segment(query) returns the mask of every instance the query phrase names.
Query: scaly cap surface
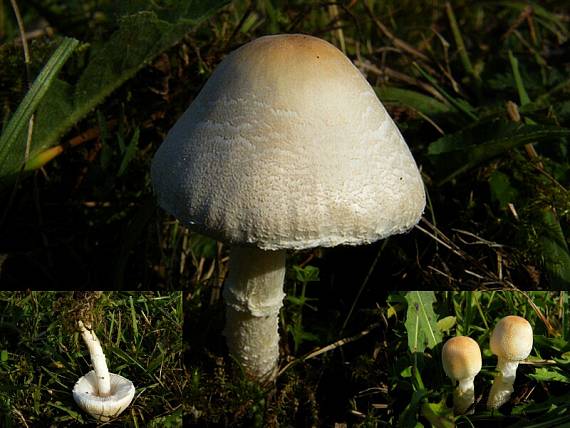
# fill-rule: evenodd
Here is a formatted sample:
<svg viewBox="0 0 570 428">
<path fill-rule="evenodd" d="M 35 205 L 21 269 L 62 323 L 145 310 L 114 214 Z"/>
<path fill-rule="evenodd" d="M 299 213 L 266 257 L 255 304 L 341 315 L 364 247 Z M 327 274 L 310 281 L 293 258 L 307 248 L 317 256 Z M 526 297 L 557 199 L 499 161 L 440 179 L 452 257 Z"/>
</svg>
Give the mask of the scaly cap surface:
<svg viewBox="0 0 570 428">
<path fill-rule="evenodd" d="M 407 230 L 417 223 L 425 206 L 424 187 L 415 162 L 398 129 L 366 80 L 345 55 L 326 41 L 306 35 L 278 35 L 259 38 L 234 51 L 222 61 L 198 96 L 172 129 L 152 162 L 152 181 L 160 205 L 190 227 L 230 243 L 251 244 L 267 250 L 368 243 Z"/>
<path fill-rule="evenodd" d="M 454 380 L 467 379 L 475 376 L 480 372 L 482 365 L 482 358 L 480 348 L 477 342 L 470 337 L 462 336 L 458 336 L 450 339 L 445 343 L 442 349 L 442 364 L 446 375 Z"/>
<path fill-rule="evenodd" d="M 491 352 L 496 355 L 510 361 L 521 361 L 527 358 L 532 350 L 533 342 L 533 331 L 529 322 L 524 318 L 517 316 L 507 316 L 499 321 L 493 330 L 490 341 Z"/>
</svg>

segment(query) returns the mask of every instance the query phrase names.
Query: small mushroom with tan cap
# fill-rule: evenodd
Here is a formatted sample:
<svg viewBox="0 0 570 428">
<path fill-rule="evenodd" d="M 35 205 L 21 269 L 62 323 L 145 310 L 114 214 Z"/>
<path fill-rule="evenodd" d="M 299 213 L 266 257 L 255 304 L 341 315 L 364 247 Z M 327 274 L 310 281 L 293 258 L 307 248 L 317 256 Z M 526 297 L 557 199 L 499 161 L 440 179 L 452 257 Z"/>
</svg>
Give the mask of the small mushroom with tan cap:
<svg viewBox="0 0 570 428">
<path fill-rule="evenodd" d="M 474 378 L 480 372 L 482 365 L 482 360 L 480 348 L 477 342 L 470 337 L 462 336 L 458 336 L 448 340 L 444 345 L 442 351 L 442 364 L 446 374 L 454 383 L 458 381 L 458 385 L 454 392 L 454 414 L 464 414 L 471 407 L 474 402 Z"/>
<path fill-rule="evenodd" d="M 514 390 L 513 387 L 519 363 L 528 357 L 533 348 L 533 331 L 529 322 L 524 318 L 517 316 L 507 316 L 499 321 L 493 330 L 490 341 L 490 346 L 491 350 L 498 358 L 497 369 L 498 373 L 495 378 L 488 398 L 487 405 L 488 409 L 497 409 L 508 401 Z"/>
<path fill-rule="evenodd" d="M 73 389 L 73 397 L 78 406 L 97 420 L 104 422 L 116 417 L 128 407 L 134 397 L 135 389 L 131 381 L 117 374 L 109 373 L 104 354 L 98 338 L 93 330 L 85 326 L 83 322 L 79 321 L 78 326 L 84 341 L 88 348 L 94 369 L 79 379 Z"/>
</svg>

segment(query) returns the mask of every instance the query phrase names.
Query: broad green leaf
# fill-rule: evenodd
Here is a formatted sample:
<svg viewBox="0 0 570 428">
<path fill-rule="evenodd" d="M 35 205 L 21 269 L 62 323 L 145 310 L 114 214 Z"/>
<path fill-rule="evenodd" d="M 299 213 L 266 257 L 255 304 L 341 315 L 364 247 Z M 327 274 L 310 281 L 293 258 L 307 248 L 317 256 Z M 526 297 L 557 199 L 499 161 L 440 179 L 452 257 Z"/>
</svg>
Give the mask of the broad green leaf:
<svg viewBox="0 0 570 428">
<path fill-rule="evenodd" d="M 196 233 L 192 233 L 190 239 L 190 243 L 192 254 L 199 258 L 203 257 L 211 259 L 215 257 L 217 252 L 217 241 L 209 237 Z M 152 201 L 154 202 L 154 198 Z"/>
<path fill-rule="evenodd" d="M 309 265 L 302 267 L 295 265 L 293 269 L 295 273 L 295 279 L 301 283 L 305 283 L 319 281 L 319 268 L 314 266 Z"/>
<path fill-rule="evenodd" d="M 37 109 L 35 127 L 30 153 L 31 159 L 58 142 L 59 138 L 76 123 L 87 115 L 108 96 L 133 76 L 160 53 L 177 43 L 194 26 L 209 16 L 228 1 L 224 0 L 207 1 L 175 2 L 169 6 L 179 8 L 166 13 L 144 10 L 125 15 L 118 22 L 118 29 L 103 41 L 93 44 L 90 49 L 86 66 L 74 85 L 58 80 L 53 81 Z M 0 163 L 0 178 L 17 172 L 22 163 L 9 162 L 6 166 Z M 20 133 L 16 145 L 22 148 L 25 135 Z M 142 2 L 133 2 L 134 8 L 143 6 Z M 40 167 L 42 162 L 35 162 L 34 167 Z M 45 162 L 53 157 L 47 156 Z"/>
<path fill-rule="evenodd" d="M 427 116 L 431 116 L 439 114 L 453 112 L 454 109 L 438 100 L 434 98 L 412 90 L 387 86 L 374 88 L 378 96 L 383 103 L 396 103 L 410 108 L 419 111 Z"/>
<path fill-rule="evenodd" d="M 412 353 L 419 352 L 423 352 L 427 348 L 432 348 L 441 342 L 442 338 L 441 332 L 437 324 L 437 317 L 433 309 L 433 303 L 436 301 L 434 291 L 412 291 L 405 294 L 408 305 L 407 315 L 405 325 L 408 336 L 408 348 Z"/>
<path fill-rule="evenodd" d="M 448 174 L 440 183 L 440 185 L 471 169 L 518 146 L 533 142 L 552 141 L 553 139 L 566 138 L 570 136 L 570 130 L 554 126 L 530 125 L 510 122 L 500 119 L 495 119 L 489 121 L 481 122 L 463 129 L 457 133 L 447 135 L 430 144 L 428 148 L 428 155 L 431 161 L 438 170 Z"/>
<path fill-rule="evenodd" d="M 413 367 L 411 366 L 407 366 L 407 367 L 403 369 L 400 373 L 400 376 L 404 378 L 411 378 L 413 373 Z"/>
<path fill-rule="evenodd" d="M 303 306 L 309 302 L 318 300 L 318 298 L 313 298 L 303 297 L 305 296 L 298 297 L 290 295 L 286 296 L 287 301 L 291 303 L 292 305 Z"/>
<path fill-rule="evenodd" d="M 182 408 L 179 409 L 169 415 L 165 416 L 161 416 L 155 417 L 148 423 L 148 428 L 178 428 L 183 426 L 183 415 Z"/>
<path fill-rule="evenodd" d="M 449 331 L 455 326 L 456 322 L 456 317 L 454 316 L 448 316 L 446 317 L 441 319 L 437 321 L 437 325 L 441 332 L 447 332 Z"/>
<path fill-rule="evenodd" d="M 453 409 L 446 406 L 445 399 L 444 399 L 438 403 L 434 403 L 428 402 L 424 403 L 421 408 L 421 413 L 426 419 L 430 421 L 432 427 L 441 428 L 451 428 L 455 427 L 455 423 L 453 413 Z"/>
<path fill-rule="evenodd" d="M 294 343 L 294 348 L 295 352 L 297 352 L 302 343 L 307 341 L 312 342 L 318 341 L 318 336 L 312 333 L 308 332 L 303 329 L 302 325 L 296 323 L 294 324 L 288 324 L 286 330 L 292 335 Z"/>
<path fill-rule="evenodd" d="M 547 382 L 556 381 L 554 382 L 570 383 L 570 377 L 558 371 L 554 370 L 550 370 L 549 368 L 542 367 L 535 369 L 535 373 L 527 375 L 530 377 L 538 381 Z"/>
<path fill-rule="evenodd" d="M 546 269 L 552 286 L 557 289 L 567 289 L 570 284 L 570 254 L 564 233 L 556 216 L 552 208 L 548 207 L 543 209 L 542 214 L 542 218 L 545 229 L 539 236 L 539 241 L 541 246 L 544 263 Z"/>
<path fill-rule="evenodd" d="M 80 42 L 71 38 L 64 38 L 61 43 L 52 55 L 35 80 L 26 95 L 5 127 L 0 138 L 0 177 L 10 174 L 14 174 L 18 172 L 25 162 L 25 155 L 29 120 L 56 81 L 56 76 Z M 37 123 L 34 129 L 37 130 Z"/>
<path fill-rule="evenodd" d="M 419 422 L 418 418 L 422 400 L 427 396 L 427 391 L 422 389 L 423 390 L 417 390 L 413 392 L 410 402 L 401 414 L 398 420 L 398 428 L 412 428 L 423 427 L 423 425 Z"/>
<path fill-rule="evenodd" d="M 509 176 L 499 171 L 494 171 L 489 179 L 491 198 L 494 201 L 498 204 L 500 208 L 505 208 L 509 203 L 513 203 L 518 197 L 518 192 L 516 188 L 511 185 Z"/>
</svg>

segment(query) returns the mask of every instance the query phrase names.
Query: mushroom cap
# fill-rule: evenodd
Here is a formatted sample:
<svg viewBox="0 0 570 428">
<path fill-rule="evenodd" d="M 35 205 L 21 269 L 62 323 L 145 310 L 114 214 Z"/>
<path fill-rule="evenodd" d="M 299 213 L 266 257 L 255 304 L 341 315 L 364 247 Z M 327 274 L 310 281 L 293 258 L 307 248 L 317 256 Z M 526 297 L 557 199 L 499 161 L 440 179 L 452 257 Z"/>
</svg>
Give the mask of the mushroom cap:
<svg viewBox="0 0 570 428">
<path fill-rule="evenodd" d="M 135 387 L 131 381 L 117 374 L 110 373 L 110 380 L 111 386 L 110 395 L 103 397 L 97 396 L 97 378 L 94 370 L 92 370 L 78 380 L 74 386 L 73 391 L 73 396 L 76 403 L 87 413 L 99 421 L 107 421 L 112 417 L 116 417 L 128 407 L 134 397 L 135 391 Z"/>
<path fill-rule="evenodd" d="M 482 365 L 482 358 L 480 348 L 477 342 L 471 338 L 466 336 L 458 336 L 447 340 L 442 349 L 442 365 L 447 376 L 454 380 L 460 380 L 474 377 L 480 372 Z"/>
<path fill-rule="evenodd" d="M 424 186 L 416 164 L 400 132 L 364 77 L 345 55 L 330 43 L 314 37 L 296 34 L 261 37 L 234 51 L 221 62 L 197 97 L 171 130 L 153 159 L 151 171 L 153 185 L 160 205 L 189 227 L 230 243 L 249 244 L 268 250 L 368 243 L 409 229 L 418 222 L 425 206 Z"/>
<path fill-rule="evenodd" d="M 490 344 L 491 351 L 496 355 L 510 361 L 521 361 L 527 358 L 532 350 L 533 344 L 533 331 L 529 322 L 522 317 L 510 315 L 503 318 L 497 323 L 491 335 Z"/>
</svg>

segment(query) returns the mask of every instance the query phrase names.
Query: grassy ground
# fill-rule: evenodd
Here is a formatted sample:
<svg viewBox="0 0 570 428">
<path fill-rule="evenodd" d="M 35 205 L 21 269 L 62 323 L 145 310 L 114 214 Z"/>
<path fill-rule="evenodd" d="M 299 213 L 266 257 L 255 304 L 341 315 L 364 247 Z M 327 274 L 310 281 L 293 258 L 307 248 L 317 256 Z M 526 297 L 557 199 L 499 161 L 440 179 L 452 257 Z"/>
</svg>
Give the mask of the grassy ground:
<svg viewBox="0 0 570 428">
<path fill-rule="evenodd" d="M 392 333 L 388 339 L 397 358 L 390 359 L 389 378 L 393 426 L 412 427 L 419 423 L 441 427 L 452 427 L 454 419 L 451 406 L 452 384 L 443 371 L 441 363 L 441 348 L 448 338 L 458 335 L 470 336 L 479 343 L 483 357 L 483 367 L 475 382 L 475 414 L 457 417 L 457 426 L 538 427 L 560 427 L 570 425 L 570 395 L 567 388 L 570 383 L 570 341 L 568 292 L 496 292 L 427 292 L 392 295 L 390 308 Z M 497 411 L 491 412 L 486 409 L 486 401 L 495 372 L 497 358 L 490 352 L 489 339 L 496 322 L 508 314 L 522 316 L 530 322 L 534 331 L 534 347 L 528 359 L 519 366 L 513 395 L 508 403 Z M 416 317 L 409 307 L 420 302 L 423 314 Z"/>
<path fill-rule="evenodd" d="M 385 302 L 389 290 L 569 289 L 570 259 L 567 240 L 570 216 L 568 131 L 570 118 L 568 41 L 570 14 L 565 1 L 523 2 L 444 1 L 328 2 L 282 1 L 132 2 L 34 0 L 19 2 L 30 52 L 30 65 L 25 67 L 18 28 L 9 2 L 0 2 L 0 80 L 2 135 L 0 144 L 0 281 L 5 289 L 186 289 L 187 385 L 187 419 L 200 425 L 329 425 L 340 423 L 384 426 L 399 420 L 407 407 L 387 391 L 396 375 L 388 363 L 405 340 L 388 333 L 393 326 L 403 335 Z M 288 299 L 281 318 L 283 372 L 275 388 L 263 389 L 245 380 L 227 354 L 221 335 L 223 312 L 220 290 L 227 271 L 227 247 L 190 231 L 157 208 L 150 186 L 149 171 L 152 156 L 170 129 L 226 54 L 256 37 L 281 32 L 311 34 L 326 39 L 344 51 L 366 76 L 399 126 L 421 169 L 429 198 L 424 217 L 414 232 L 365 247 L 300 251 L 289 254 L 286 291 L 296 299 Z M 28 118 L 23 107 L 37 105 L 32 137 L 28 145 Z M 44 77 L 33 97 L 23 98 L 37 75 Z M 318 271 L 319 281 L 305 281 Z"/>
<path fill-rule="evenodd" d="M 0 296 L 0 425 L 4 427 L 52 427 L 99 426 L 75 405 L 71 392 L 76 381 L 91 369 L 91 362 L 85 346 L 75 327 L 74 314 L 84 306 L 84 299 L 74 299 L 71 292 L 3 292 Z M 181 425 L 184 381 L 182 361 L 183 348 L 182 335 L 182 293 L 141 293 L 111 292 L 104 294 L 95 302 L 93 311 L 95 331 L 101 341 L 110 371 L 124 376 L 134 383 L 137 392 L 131 406 L 118 418 L 104 426 L 157 427 L 177 427 Z"/>
</svg>

